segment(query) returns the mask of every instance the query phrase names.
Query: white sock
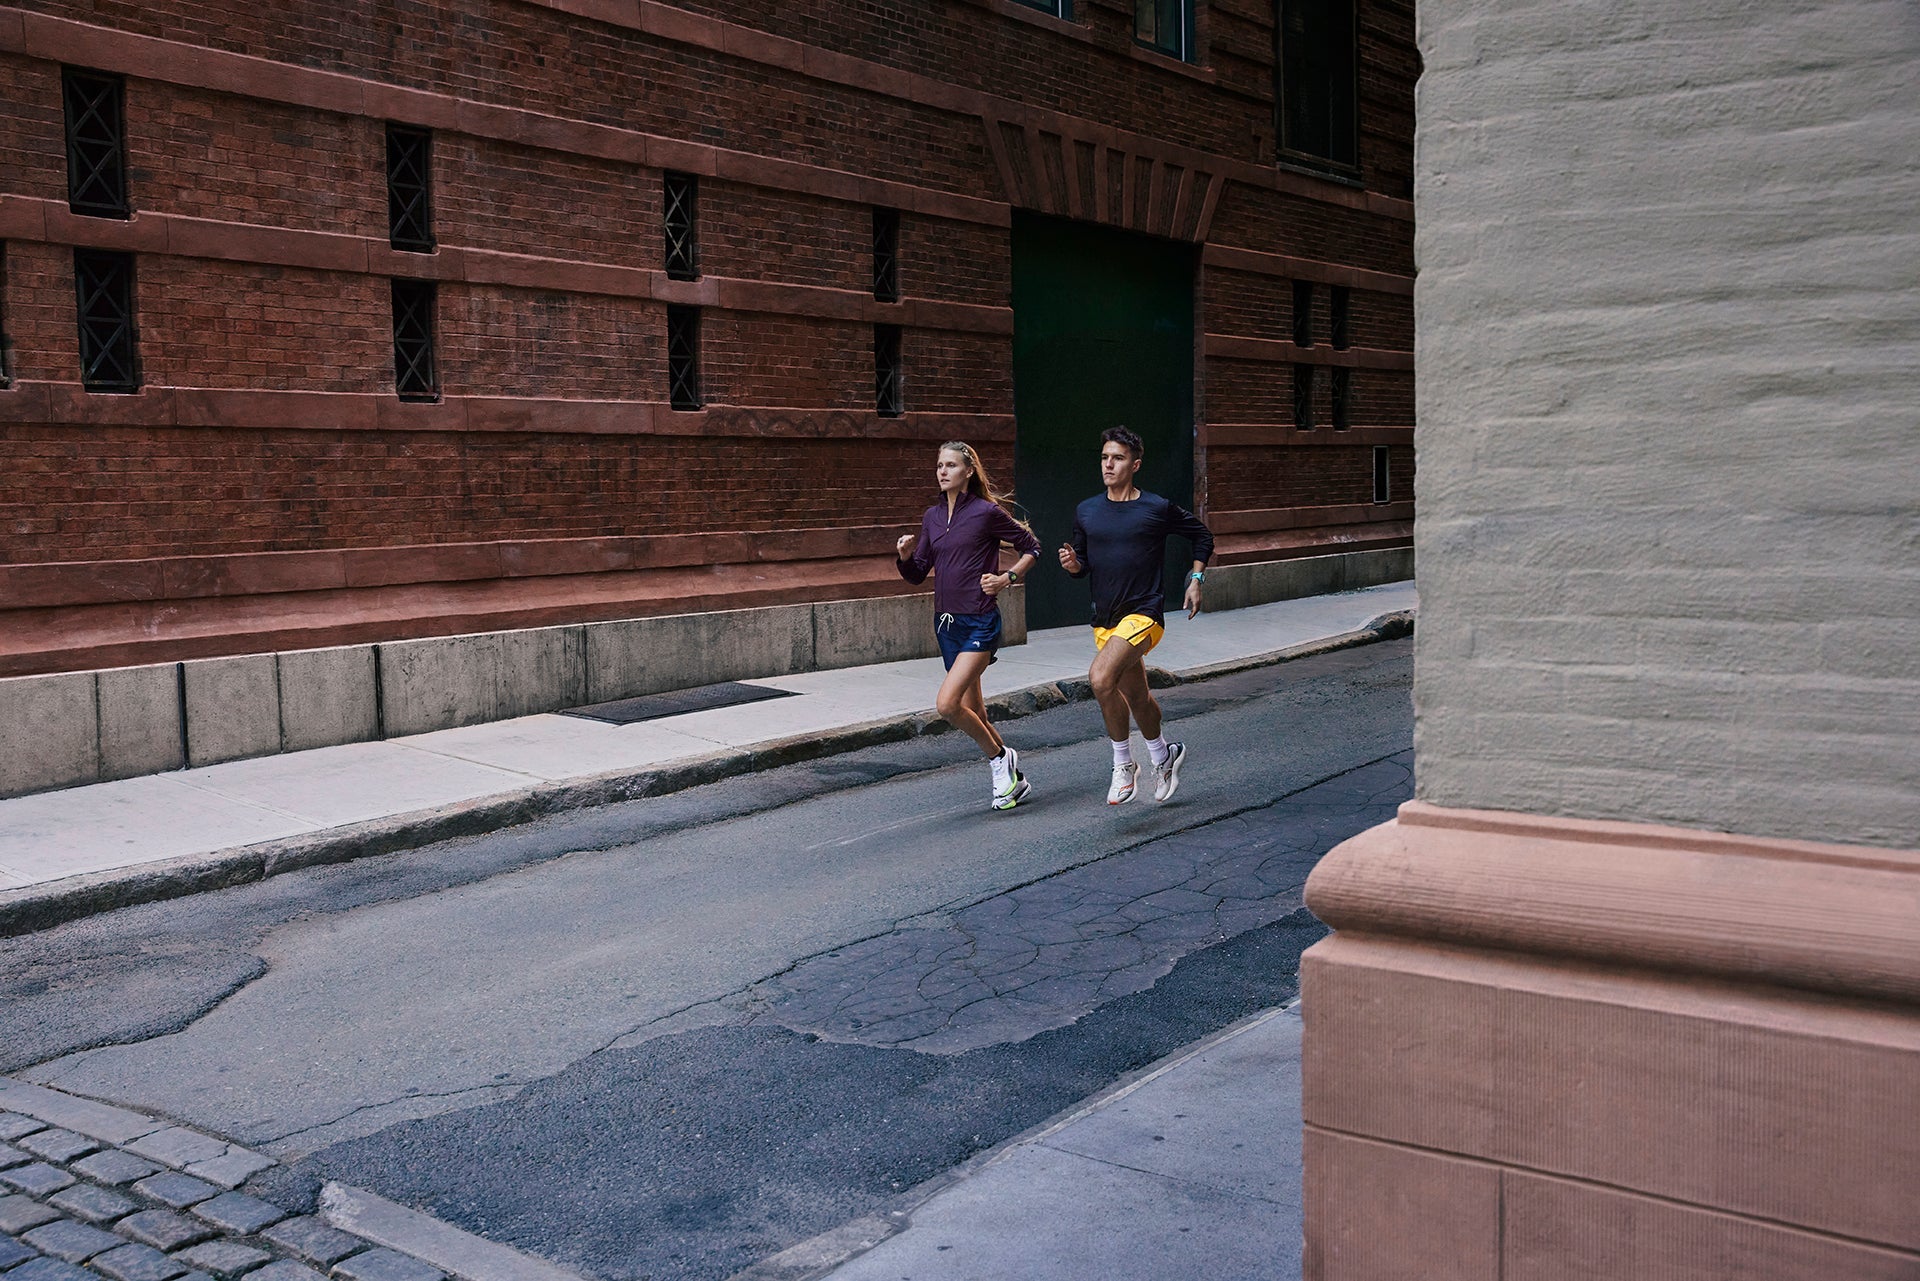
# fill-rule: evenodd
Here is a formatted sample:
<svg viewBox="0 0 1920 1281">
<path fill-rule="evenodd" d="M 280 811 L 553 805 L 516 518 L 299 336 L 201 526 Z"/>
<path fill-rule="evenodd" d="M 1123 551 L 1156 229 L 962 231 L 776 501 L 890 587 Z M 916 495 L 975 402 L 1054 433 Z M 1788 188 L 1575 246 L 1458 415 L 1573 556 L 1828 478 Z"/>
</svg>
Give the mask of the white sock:
<svg viewBox="0 0 1920 1281">
<path fill-rule="evenodd" d="M 1132 763 L 1130 741 L 1111 741 L 1115 767 L 1122 766 Z"/>
<path fill-rule="evenodd" d="M 1157 767 L 1163 765 L 1170 754 L 1170 748 L 1163 736 L 1147 740 L 1147 744 L 1153 764 Z"/>
</svg>

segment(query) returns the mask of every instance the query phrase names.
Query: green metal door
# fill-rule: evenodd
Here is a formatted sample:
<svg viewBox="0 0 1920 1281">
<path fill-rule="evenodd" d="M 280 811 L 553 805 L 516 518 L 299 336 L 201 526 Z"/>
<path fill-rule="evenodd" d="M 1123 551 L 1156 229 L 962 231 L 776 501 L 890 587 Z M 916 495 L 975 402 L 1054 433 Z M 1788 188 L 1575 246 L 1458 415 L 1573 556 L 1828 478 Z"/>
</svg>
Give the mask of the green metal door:
<svg viewBox="0 0 1920 1281">
<path fill-rule="evenodd" d="M 1017 495 L 1045 549 L 1026 594 L 1028 624 L 1033 629 L 1089 622 L 1088 587 L 1059 570 L 1055 549 L 1069 537 L 1075 505 L 1102 490 L 1098 462 L 1101 431 L 1122 424 L 1141 435 L 1146 451 L 1138 485 L 1193 508 L 1194 246 L 1093 225 L 1015 212 L 1012 233 Z M 1188 548 L 1178 542 L 1169 553 L 1169 605 L 1180 601 Z"/>
</svg>

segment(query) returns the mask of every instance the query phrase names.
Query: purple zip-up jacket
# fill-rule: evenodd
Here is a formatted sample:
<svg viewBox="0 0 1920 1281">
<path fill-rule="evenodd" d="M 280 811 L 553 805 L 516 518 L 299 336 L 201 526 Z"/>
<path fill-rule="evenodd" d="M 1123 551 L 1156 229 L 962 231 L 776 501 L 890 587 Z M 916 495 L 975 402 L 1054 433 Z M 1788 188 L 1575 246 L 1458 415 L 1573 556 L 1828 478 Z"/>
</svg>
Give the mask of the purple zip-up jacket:
<svg viewBox="0 0 1920 1281">
<path fill-rule="evenodd" d="M 935 578 L 934 608 L 937 614 L 979 614 L 997 610 L 996 600 L 981 590 L 979 580 L 983 573 L 998 572 L 998 552 L 1002 541 L 1012 544 L 1019 552 L 1039 557 L 1040 542 L 997 504 L 963 490 L 949 520 L 946 501 L 929 508 L 924 515 L 917 543 L 909 559 L 895 561 L 901 576 L 911 583 L 922 583 L 931 570 Z"/>
</svg>

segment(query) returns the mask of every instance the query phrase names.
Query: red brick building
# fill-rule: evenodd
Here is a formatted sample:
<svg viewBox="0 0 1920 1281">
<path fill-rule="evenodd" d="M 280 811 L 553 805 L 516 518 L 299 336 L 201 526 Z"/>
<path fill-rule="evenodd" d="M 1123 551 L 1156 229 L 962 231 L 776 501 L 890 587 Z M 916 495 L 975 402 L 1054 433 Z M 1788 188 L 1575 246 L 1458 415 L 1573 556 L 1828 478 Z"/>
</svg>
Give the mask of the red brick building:
<svg viewBox="0 0 1920 1281">
<path fill-rule="evenodd" d="M 1097 488 L 1092 435 L 1118 416 L 1149 435 L 1148 485 L 1193 502 L 1220 534 L 1227 562 L 1410 545 L 1412 506 L 1412 8 L 1399 0 L 1279 0 L 1235 0 L 894 0 L 880 3 L 615 0 L 34 0 L 0 6 L 0 676 L 901 591 L 888 549 L 930 499 L 933 447 L 951 436 L 976 442 L 1056 542 L 1075 497 Z M 1035 582 L 1036 622 L 1072 611 Z"/>
</svg>

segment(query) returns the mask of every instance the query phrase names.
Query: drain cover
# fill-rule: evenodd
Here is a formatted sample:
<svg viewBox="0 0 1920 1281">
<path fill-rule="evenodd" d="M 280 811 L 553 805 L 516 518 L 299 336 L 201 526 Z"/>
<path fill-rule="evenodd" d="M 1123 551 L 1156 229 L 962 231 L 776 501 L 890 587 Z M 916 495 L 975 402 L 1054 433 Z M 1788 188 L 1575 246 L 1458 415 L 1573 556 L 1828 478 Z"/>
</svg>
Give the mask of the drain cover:
<svg viewBox="0 0 1920 1281">
<path fill-rule="evenodd" d="M 791 696 L 795 692 L 735 682 L 727 682 L 711 685 L 595 704 L 564 710 L 562 714 L 614 724 L 630 724 L 666 717 Z"/>
</svg>

